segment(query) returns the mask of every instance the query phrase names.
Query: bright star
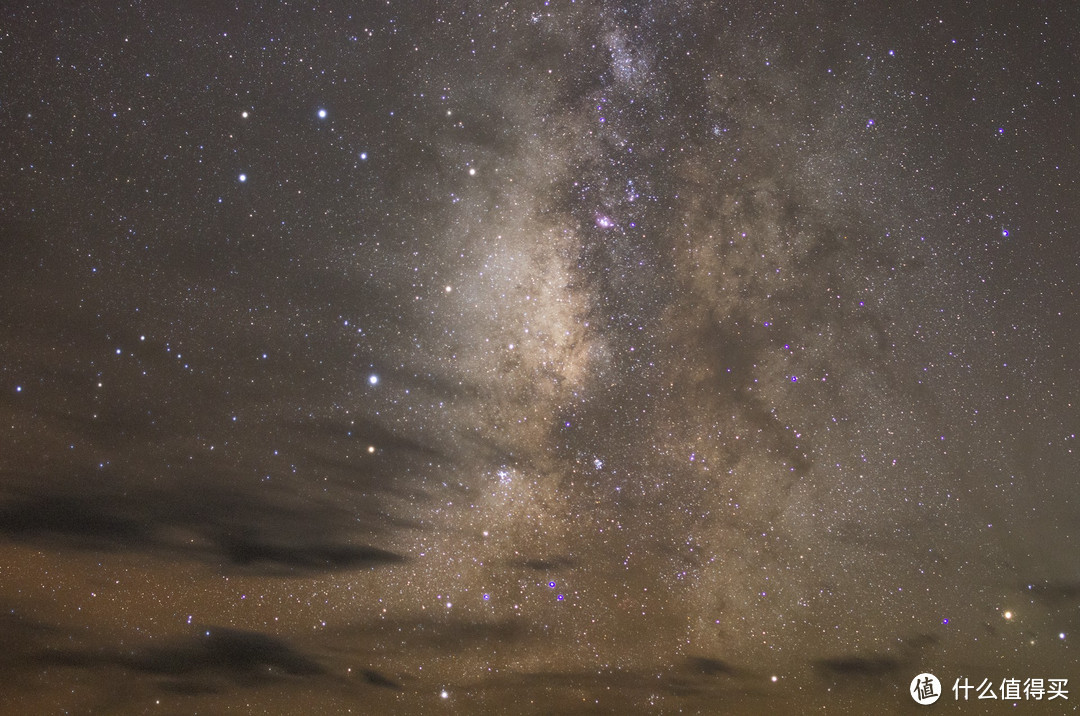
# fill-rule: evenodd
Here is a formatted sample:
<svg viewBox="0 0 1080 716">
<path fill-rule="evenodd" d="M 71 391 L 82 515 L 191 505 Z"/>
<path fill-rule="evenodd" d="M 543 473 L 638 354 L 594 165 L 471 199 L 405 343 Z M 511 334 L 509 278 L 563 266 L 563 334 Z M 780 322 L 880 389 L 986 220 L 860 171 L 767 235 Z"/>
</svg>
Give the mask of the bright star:
<svg viewBox="0 0 1080 716">
<path fill-rule="evenodd" d="M 376 374 L 371 374 L 368 379 L 369 384 L 374 385 L 378 384 L 379 380 L 379 376 Z"/>
<path fill-rule="evenodd" d="M 246 182 L 248 176 L 244 173 L 240 173 L 238 177 L 238 181 L 242 183 Z"/>
<path fill-rule="evenodd" d="M 319 109 L 318 111 L 318 115 L 320 119 L 325 119 L 327 115 L 327 111 L 324 109 Z"/>
</svg>

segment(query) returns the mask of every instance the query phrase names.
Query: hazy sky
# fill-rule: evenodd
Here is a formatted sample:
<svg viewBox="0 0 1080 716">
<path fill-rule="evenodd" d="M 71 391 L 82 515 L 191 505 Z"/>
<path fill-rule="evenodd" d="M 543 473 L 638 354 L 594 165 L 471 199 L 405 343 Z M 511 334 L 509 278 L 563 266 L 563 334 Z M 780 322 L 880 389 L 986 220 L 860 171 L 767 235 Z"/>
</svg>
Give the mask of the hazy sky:
<svg viewBox="0 0 1080 716">
<path fill-rule="evenodd" d="M 7 4 L 0 13 L 0 711 L 16 713 L 578 713 L 906 712 L 921 709 L 907 693 L 916 673 L 936 673 L 945 692 L 937 708 L 979 713 L 987 702 L 955 703 L 955 680 L 1072 679 L 1076 695 L 1015 704 L 1023 713 L 1060 712 L 1080 701 L 1080 381 L 1078 371 L 1080 10 L 1071 2 L 544 2 L 390 2 Z"/>
</svg>

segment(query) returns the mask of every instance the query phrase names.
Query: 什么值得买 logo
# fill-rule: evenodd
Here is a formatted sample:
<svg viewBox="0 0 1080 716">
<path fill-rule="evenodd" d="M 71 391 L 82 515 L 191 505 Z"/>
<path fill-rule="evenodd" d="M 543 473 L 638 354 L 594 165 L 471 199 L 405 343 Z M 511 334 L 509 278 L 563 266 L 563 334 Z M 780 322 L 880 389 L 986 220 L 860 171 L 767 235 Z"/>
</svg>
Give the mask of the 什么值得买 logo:
<svg viewBox="0 0 1080 716">
<path fill-rule="evenodd" d="M 918 703 L 922 705 L 928 705 L 935 702 L 940 698 L 941 692 L 941 684 L 937 677 L 930 673 L 921 673 L 912 680 L 909 691 L 913 699 Z"/>
</svg>

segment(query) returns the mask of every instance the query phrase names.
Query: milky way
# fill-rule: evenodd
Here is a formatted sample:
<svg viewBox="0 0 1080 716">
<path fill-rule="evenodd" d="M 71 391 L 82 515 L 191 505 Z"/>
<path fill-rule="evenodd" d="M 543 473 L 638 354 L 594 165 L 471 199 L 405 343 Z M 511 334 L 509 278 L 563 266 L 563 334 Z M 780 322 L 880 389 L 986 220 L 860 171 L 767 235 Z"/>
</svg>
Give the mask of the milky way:
<svg viewBox="0 0 1080 716">
<path fill-rule="evenodd" d="M 1070 4 L 872 7 L 854 3 L 537 2 L 320 4 L 6 8 L 0 33 L 0 167 L 0 595 L 7 648 L 0 704 L 14 712 L 513 712 L 724 712 L 908 710 L 912 677 L 936 673 L 946 702 L 965 700 L 958 679 L 1078 679 L 1072 634 L 1080 635 L 1076 433 L 1080 424 L 1077 337 L 1077 11 Z"/>
</svg>

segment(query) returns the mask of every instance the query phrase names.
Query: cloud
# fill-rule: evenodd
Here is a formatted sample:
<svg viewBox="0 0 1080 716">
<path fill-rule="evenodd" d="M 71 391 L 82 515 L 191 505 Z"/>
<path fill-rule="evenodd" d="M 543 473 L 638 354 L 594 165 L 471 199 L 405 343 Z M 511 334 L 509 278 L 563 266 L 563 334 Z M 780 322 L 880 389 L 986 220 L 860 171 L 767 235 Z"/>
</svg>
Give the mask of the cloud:
<svg viewBox="0 0 1080 716">
<path fill-rule="evenodd" d="M 748 672 L 730 673 L 731 679 L 717 679 L 710 666 L 719 666 L 722 662 L 706 658 L 696 664 L 693 659 L 674 669 L 654 670 L 619 669 L 611 670 L 541 670 L 523 673 L 503 674 L 478 682 L 462 685 L 471 693 L 481 693 L 495 701 L 512 697 L 517 703 L 528 703 L 533 699 L 543 699 L 544 713 L 594 713 L 598 702 L 604 712 L 634 713 L 642 711 L 642 703 L 681 708 L 696 713 L 710 713 L 728 710 L 750 713 L 766 693 L 761 683 L 766 681 L 761 675 Z"/>
<path fill-rule="evenodd" d="M 327 673 L 324 667 L 313 658 L 297 650 L 286 641 L 263 633 L 213 627 L 198 636 L 176 639 L 165 645 L 132 649 L 47 649 L 29 658 L 42 665 L 96 670 L 113 667 L 162 678 L 161 686 L 169 691 L 191 694 L 217 692 L 229 684 L 247 687 L 285 679 L 323 676 Z"/>
<path fill-rule="evenodd" d="M 111 489 L 102 486 L 100 477 L 75 472 L 64 481 L 13 475 L 14 486 L 0 502 L 0 538 L 52 548 L 145 552 L 164 558 L 197 561 L 223 568 L 261 574 L 281 575 L 367 568 L 404 562 L 402 555 L 369 543 L 397 525 L 389 516 L 358 507 L 299 498 L 283 487 L 244 490 L 226 487 L 228 475 L 213 483 L 203 478 L 147 488 Z M 135 482 L 119 480 L 119 486 Z"/>
<path fill-rule="evenodd" d="M 397 682 L 372 669 L 364 669 L 361 673 L 366 681 L 371 685 L 394 690 L 401 690 L 402 686 Z"/>
<path fill-rule="evenodd" d="M 877 677 L 884 676 L 898 672 L 902 669 L 903 665 L 900 661 L 892 657 L 882 656 L 865 657 L 856 655 L 847 655 L 839 657 L 821 659 L 814 661 L 814 667 L 825 677 Z"/>
<path fill-rule="evenodd" d="M 709 676 L 722 675 L 735 675 L 740 671 L 728 663 L 718 659 L 707 657 L 692 657 L 687 660 L 687 665 L 689 669 L 698 673 Z"/>
<path fill-rule="evenodd" d="M 1055 581 L 1038 584 L 1024 585 L 1023 590 L 1031 593 L 1045 602 L 1062 606 L 1073 605 L 1080 603 L 1080 582 L 1068 581 Z"/>
</svg>

